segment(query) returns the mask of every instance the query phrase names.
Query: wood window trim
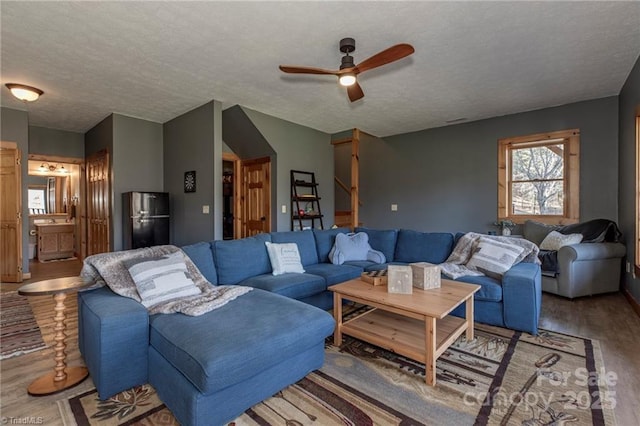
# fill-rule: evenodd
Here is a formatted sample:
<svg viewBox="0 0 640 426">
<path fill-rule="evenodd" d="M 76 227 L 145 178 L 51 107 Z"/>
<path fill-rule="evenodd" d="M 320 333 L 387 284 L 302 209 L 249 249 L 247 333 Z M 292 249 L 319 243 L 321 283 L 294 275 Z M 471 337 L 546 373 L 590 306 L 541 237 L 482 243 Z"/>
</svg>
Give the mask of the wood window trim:
<svg viewBox="0 0 640 426">
<path fill-rule="evenodd" d="M 564 224 L 577 223 L 579 219 L 579 198 L 580 132 L 578 128 L 566 130 L 499 139 L 498 144 L 498 220 L 511 220 L 516 223 L 523 224 L 527 219 L 549 224 Z M 564 176 L 565 198 L 563 215 L 512 215 L 509 208 L 511 196 L 510 192 L 511 180 L 509 154 L 513 148 L 544 146 L 553 141 L 564 142 L 568 148 L 565 152 L 565 171 Z"/>
</svg>

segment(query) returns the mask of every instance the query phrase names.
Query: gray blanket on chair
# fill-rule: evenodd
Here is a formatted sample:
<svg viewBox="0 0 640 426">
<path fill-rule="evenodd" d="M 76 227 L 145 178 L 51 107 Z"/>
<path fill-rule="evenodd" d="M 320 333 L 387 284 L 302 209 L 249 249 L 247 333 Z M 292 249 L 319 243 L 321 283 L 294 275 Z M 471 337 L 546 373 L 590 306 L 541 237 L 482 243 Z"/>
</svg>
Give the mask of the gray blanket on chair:
<svg viewBox="0 0 640 426">
<path fill-rule="evenodd" d="M 81 276 L 96 283 L 91 289 L 106 285 L 115 293 L 141 302 L 136 286 L 124 262 L 128 260 L 136 259 L 155 258 L 181 251 L 177 246 L 165 245 L 124 251 L 98 254 L 87 257 L 84 261 Z M 179 312 L 191 316 L 198 316 L 222 306 L 253 289 L 251 287 L 241 286 L 215 286 L 208 282 L 188 256 L 183 255 L 189 276 L 200 290 L 202 294 L 165 301 L 148 308 L 150 314 L 164 313 L 166 314 Z"/>
</svg>

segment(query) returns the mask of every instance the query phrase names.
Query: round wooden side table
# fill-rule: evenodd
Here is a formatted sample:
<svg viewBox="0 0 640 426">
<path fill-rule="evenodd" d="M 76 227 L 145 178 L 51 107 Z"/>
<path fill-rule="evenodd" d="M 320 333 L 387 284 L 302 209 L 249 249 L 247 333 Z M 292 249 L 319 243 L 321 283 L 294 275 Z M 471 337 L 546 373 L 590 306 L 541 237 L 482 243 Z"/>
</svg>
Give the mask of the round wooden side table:
<svg viewBox="0 0 640 426">
<path fill-rule="evenodd" d="M 56 303 L 54 310 L 55 332 L 55 364 L 54 371 L 44 375 L 32 382 L 27 389 L 29 394 L 33 396 L 43 396 L 57 393 L 77 385 L 88 377 L 88 371 L 86 367 L 66 367 L 66 344 L 65 301 L 67 294 L 89 286 L 91 282 L 85 282 L 81 277 L 65 277 L 26 284 L 17 289 L 19 294 L 25 296 L 33 296 L 52 295 Z"/>
</svg>

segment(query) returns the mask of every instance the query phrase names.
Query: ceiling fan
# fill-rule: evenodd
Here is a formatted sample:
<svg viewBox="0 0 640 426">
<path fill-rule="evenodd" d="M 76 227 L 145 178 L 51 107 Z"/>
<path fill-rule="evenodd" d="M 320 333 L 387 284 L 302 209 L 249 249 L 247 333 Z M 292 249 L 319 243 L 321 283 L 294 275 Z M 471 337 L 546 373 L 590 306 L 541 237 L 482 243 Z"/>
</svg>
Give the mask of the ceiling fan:
<svg viewBox="0 0 640 426">
<path fill-rule="evenodd" d="M 339 70 L 332 70 L 310 67 L 305 67 L 282 65 L 279 66 L 280 70 L 286 73 L 305 74 L 336 75 L 339 79 L 340 84 L 347 87 L 347 93 L 351 103 L 365 96 L 357 80 L 357 75 L 365 71 L 385 65 L 403 58 L 412 54 L 416 50 L 410 45 L 405 43 L 395 45 L 372 56 L 356 65 L 354 63 L 354 58 L 350 55 L 355 49 L 355 40 L 352 38 L 343 38 L 340 42 L 340 51 L 344 53 Z"/>
</svg>

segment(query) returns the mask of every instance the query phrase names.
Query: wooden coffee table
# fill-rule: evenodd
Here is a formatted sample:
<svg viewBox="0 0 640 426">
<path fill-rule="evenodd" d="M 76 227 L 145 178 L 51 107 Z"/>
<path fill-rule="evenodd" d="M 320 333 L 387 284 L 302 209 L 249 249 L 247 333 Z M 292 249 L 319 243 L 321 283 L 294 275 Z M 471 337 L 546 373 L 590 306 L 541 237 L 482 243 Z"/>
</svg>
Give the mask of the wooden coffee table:
<svg viewBox="0 0 640 426">
<path fill-rule="evenodd" d="M 389 350 L 425 364 L 425 379 L 427 384 L 434 386 L 436 382 L 436 360 L 462 333 L 466 333 L 467 340 L 474 339 L 473 301 L 474 293 L 480 289 L 480 285 L 468 284 L 443 279 L 439 289 L 422 290 L 414 288 L 412 294 L 389 294 L 386 286 L 374 286 L 358 279 L 354 279 L 328 288 L 334 292 L 334 314 L 337 325 L 334 334 L 334 345 L 339 346 L 342 342 L 342 335 L 345 334 Z M 342 318 L 342 308 L 343 298 L 376 308 L 344 322 Z M 466 303 L 466 319 L 449 315 L 451 311 L 462 303 Z"/>
</svg>

